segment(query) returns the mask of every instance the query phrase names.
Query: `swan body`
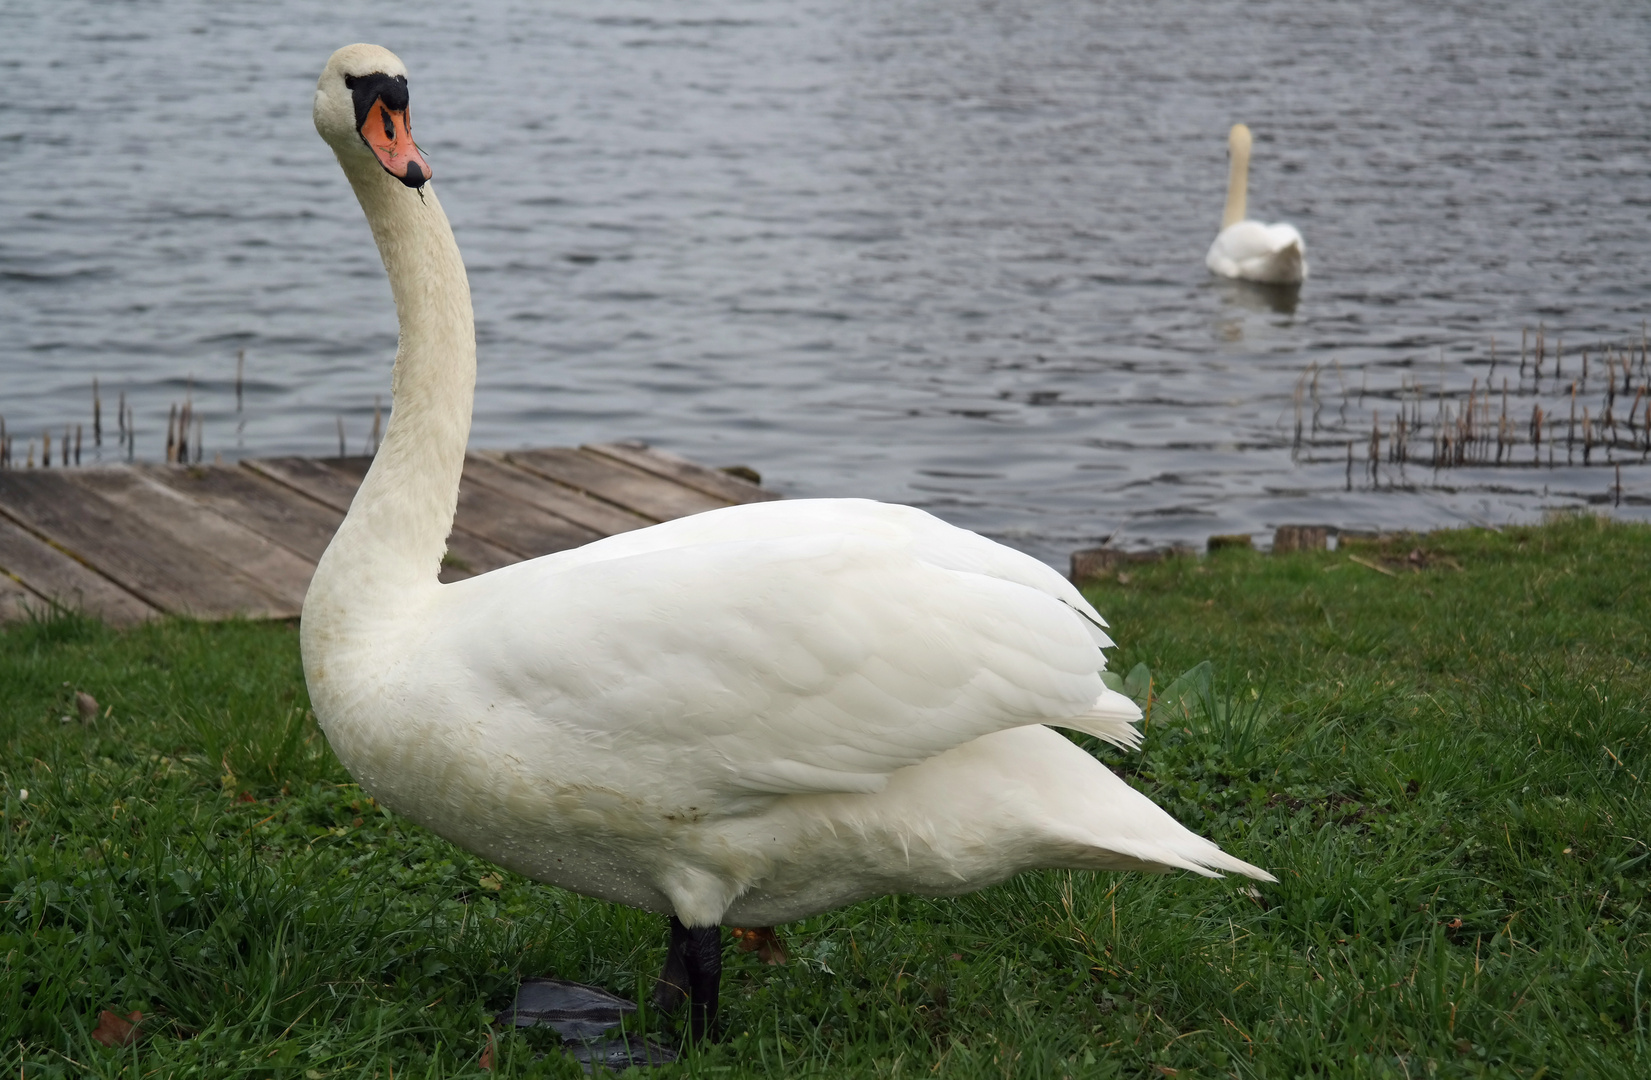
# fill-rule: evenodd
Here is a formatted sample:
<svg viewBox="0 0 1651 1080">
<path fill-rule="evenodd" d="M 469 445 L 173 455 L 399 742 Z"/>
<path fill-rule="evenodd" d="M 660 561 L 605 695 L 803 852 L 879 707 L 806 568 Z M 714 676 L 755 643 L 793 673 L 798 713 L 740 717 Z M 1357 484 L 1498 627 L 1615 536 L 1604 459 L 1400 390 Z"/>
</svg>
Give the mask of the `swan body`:
<svg viewBox="0 0 1651 1080">
<path fill-rule="evenodd" d="M 913 509 L 858 500 L 796 500 L 714 510 L 438 588 L 407 638 L 386 638 L 368 664 L 377 685 L 348 711 L 327 709 L 326 732 L 347 768 L 376 796 L 465 848 L 535 879 L 702 924 L 774 925 L 892 890 L 938 895 L 970 891 L 1036 865 L 1102 869 L 1252 870 L 1183 828 L 1074 744 L 1038 723 L 1052 722 L 1133 747 L 1138 709 L 1100 684 L 1100 618 L 1064 579 L 1043 564 Z"/>
<path fill-rule="evenodd" d="M 1047 724 L 1089 733 L 1126 748 L 1138 744 L 1136 705 L 1103 686 L 1105 622 L 1073 586 L 1045 564 L 911 508 L 853 499 L 778 501 L 722 509 L 616 536 L 447 585 L 436 579 L 456 504 L 474 392 L 475 345 L 468 286 L 455 241 L 410 135 L 403 65 L 387 50 L 358 44 L 335 52 L 317 85 L 315 118 L 363 205 L 391 281 L 401 326 L 390 423 L 376 458 L 313 578 L 301 621 L 303 662 L 316 716 L 344 766 L 375 798 L 464 848 L 530 877 L 604 899 L 670 914 L 687 927 L 775 924 L 890 891 L 945 895 L 974 890 L 1034 866 L 1268 875 L 1188 831 Z M 401 85 L 400 111 L 384 107 L 384 133 L 406 118 L 407 141 L 375 145 L 380 114 L 360 89 L 373 77 Z"/>
<path fill-rule="evenodd" d="M 1303 282 L 1309 274 L 1304 241 L 1295 226 L 1284 223 L 1268 224 L 1246 219 L 1248 169 L 1251 147 L 1251 135 L 1246 125 L 1237 123 L 1231 130 L 1229 137 L 1229 185 L 1227 202 L 1221 229 L 1207 253 L 1206 264 L 1211 271 L 1225 277 L 1270 284 L 1291 284 Z"/>
</svg>

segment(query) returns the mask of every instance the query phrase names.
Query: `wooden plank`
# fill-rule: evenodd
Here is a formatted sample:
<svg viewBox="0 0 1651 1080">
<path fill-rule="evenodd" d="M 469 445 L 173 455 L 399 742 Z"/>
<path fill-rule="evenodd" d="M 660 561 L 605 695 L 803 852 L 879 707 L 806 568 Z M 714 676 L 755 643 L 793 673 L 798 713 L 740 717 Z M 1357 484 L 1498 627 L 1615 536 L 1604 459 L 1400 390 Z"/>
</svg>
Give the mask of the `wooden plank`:
<svg viewBox="0 0 1651 1080">
<path fill-rule="evenodd" d="M 351 455 L 342 457 L 332 456 L 316 459 L 303 459 L 309 461 L 314 461 L 346 477 L 358 487 L 372 466 L 373 457 L 365 455 Z"/>
<path fill-rule="evenodd" d="M 149 465 L 136 467 L 144 476 L 169 487 L 234 520 L 315 565 L 343 519 L 343 513 L 304 496 L 289 487 L 264 478 L 249 469 L 230 466 L 187 467 Z"/>
<path fill-rule="evenodd" d="M 526 471 L 506 462 L 501 452 L 481 451 L 468 454 L 462 479 L 465 485 L 484 486 L 558 516 L 603 536 L 618 534 L 654 524 L 652 520 Z"/>
<path fill-rule="evenodd" d="M 179 544 L 205 549 L 252 581 L 276 603 L 274 617 L 292 618 L 298 616 L 315 565 L 225 516 L 133 470 L 120 468 L 68 469 L 62 474 L 69 482 L 95 492 L 140 519 L 171 535 Z"/>
<path fill-rule="evenodd" d="M 361 478 L 338 470 L 319 460 L 293 456 L 289 457 L 250 459 L 242 460 L 241 465 L 266 478 L 282 484 L 342 513 L 346 513 Z"/>
<path fill-rule="evenodd" d="M 505 547 L 471 531 L 455 528 L 448 537 L 447 548 L 439 577 L 444 583 L 459 580 L 521 561 L 523 554 Z M 368 456 L 328 457 L 312 463 L 320 465 L 358 488 L 373 460 Z"/>
<path fill-rule="evenodd" d="M 461 482 L 454 530 L 481 537 L 516 553 L 524 559 L 580 546 L 600 538 L 600 534 L 484 486 Z"/>
<path fill-rule="evenodd" d="M 153 606 L 167 612 L 209 618 L 243 615 L 250 617 L 279 617 L 284 606 L 265 594 L 248 579 L 204 549 L 178 542 L 176 537 L 81 486 L 69 483 L 62 470 L 7 470 L 0 473 L 0 512 L 86 563 Z"/>
<path fill-rule="evenodd" d="M 726 506 L 729 502 L 597 454 L 565 448 L 510 451 L 505 456 L 507 461 L 524 469 L 658 521 L 668 520 Z"/>
<path fill-rule="evenodd" d="M 27 532 L 7 518 L 0 517 L 0 571 L 19 581 L 35 594 L 100 618 L 111 625 L 129 625 L 158 615 L 155 608 L 78 561 Z M 35 608 L 45 606 L 36 600 Z"/>
<path fill-rule="evenodd" d="M 32 612 L 37 612 L 47 607 L 46 601 L 30 592 L 10 577 L 0 574 L 0 623 L 22 621 Z"/>
<path fill-rule="evenodd" d="M 278 458 L 247 460 L 239 467 L 140 466 L 114 469 L 6 471 L 0 474 L 0 619 L 19 614 L 30 599 L 52 598 L 120 625 L 169 612 L 205 617 L 285 617 L 297 614 L 314 567 L 348 510 L 371 458 Z M 759 486 L 637 443 L 612 443 L 577 450 L 562 448 L 468 455 L 441 580 L 451 581 L 660 521 L 728 505 L 778 497 Z"/>
<path fill-rule="evenodd" d="M 314 459 L 332 469 L 352 478 L 358 486 L 372 466 L 374 459 L 373 455 L 351 455 L 342 457 L 330 456 Z"/>
<path fill-rule="evenodd" d="M 448 537 L 448 545 L 439 580 L 450 582 L 477 575 L 522 561 L 520 556 L 489 541 L 465 532 L 455 531 Z"/>
<path fill-rule="evenodd" d="M 715 468 L 708 467 L 640 442 L 617 442 L 585 445 L 580 449 L 605 456 L 695 489 L 719 499 L 738 504 L 777 500 L 782 496 L 758 485 Z"/>
</svg>

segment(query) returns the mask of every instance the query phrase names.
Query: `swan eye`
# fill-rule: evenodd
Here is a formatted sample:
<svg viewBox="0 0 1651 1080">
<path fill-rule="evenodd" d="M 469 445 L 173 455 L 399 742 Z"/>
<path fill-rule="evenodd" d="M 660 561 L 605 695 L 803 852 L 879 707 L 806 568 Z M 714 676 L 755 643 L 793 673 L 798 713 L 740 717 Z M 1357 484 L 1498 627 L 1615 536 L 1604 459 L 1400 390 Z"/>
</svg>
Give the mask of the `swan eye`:
<svg viewBox="0 0 1651 1080">
<path fill-rule="evenodd" d="M 385 108 L 393 112 L 404 113 L 408 110 L 409 94 L 405 76 L 390 76 L 383 73 L 345 76 L 345 85 L 351 92 L 355 109 L 356 128 L 358 132 L 375 104 L 382 101 Z"/>
</svg>

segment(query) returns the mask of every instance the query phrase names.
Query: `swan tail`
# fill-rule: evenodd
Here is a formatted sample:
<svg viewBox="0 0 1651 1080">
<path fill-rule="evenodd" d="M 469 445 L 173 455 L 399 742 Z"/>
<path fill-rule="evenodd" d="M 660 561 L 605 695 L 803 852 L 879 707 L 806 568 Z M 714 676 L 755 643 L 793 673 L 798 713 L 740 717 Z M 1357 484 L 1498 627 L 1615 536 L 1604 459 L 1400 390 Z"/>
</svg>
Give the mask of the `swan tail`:
<svg viewBox="0 0 1651 1080">
<path fill-rule="evenodd" d="M 1066 742 L 1058 756 L 1072 765 L 1068 783 L 1051 783 L 1048 790 L 1054 805 L 1048 807 L 1049 819 L 1065 823 L 1060 829 L 1075 869 L 1126 870 L 1163 873 L 1180 869 L 1211 878 L 1233 873 L 1268 883 L 1277 880 L 1265 870 L 1225 852 L 1213 842 L 1187 829 L 1140 791 L 1072 743 Z M 1138 715 L 1132 701 L 1115 694 L 1122 701 L 1110 703 L 1115 716 L 1121 716 L 1125 704 Z M 1139 733 L 1115 719 L 1138 743 Z"/>
<path fill-rule="evenodd" d="M 1086 733 L 1125 750 L 1137 750 L 1143 739 L 1142 732 L 1133 725 L 1143 717 L 1140 708 L 1129 698 L 1110 689 L 1104 690 L 1089 711 L 1078 716 L 1056 722 L 1052 725 Z"/>
<path fill-rule="evenodd" d="M 1212 843 L 1207 842 L 1208 850 L 1187 853 L 1183 868 L 1207 877 L 1218 877 L 1228 874 L 1237 874 L 1265 882 L 1276 882 L 1277 878 L 1265 870 L 1228 854 Z"/>
<path fill-rule="evenodd" d="M 1277 882 L 1276 877 L 1262 869 L 1228 854 L 1205 840 L 1198 845 L 1131 844 L 1114 839 L 1086 844 L 1082 855 L 1072 860 L 1079 868 L 1094 870 L 1161 873 L 1183 870 L 1209 878 L 1218 878 L 1230 874 L 1238 874 L 1258 881 Z"/>
<path fill-rule="evenodd" d="M 1214 843 L 1186 829 L 1130 788 L 1129 792 L 1158 812 L 1157 816 L 1145 814 L 1145 806 L 1135 807 L 1132 815 L 1095 820 L 1093 829 L 1070 838 L 1084 850 L 1077 862 L 1086 869 L 1164 873 L 1182 869 L 1211 879 L 1233 873 L 1268 883 L 1278 880 L 1269 872 L 1225 852 Z M 1125 796 L 1121 801 L 1131 803 L 1136 801 Z M 1122 807 L 1113 806 L 1114 813 Z"/>
</svg>

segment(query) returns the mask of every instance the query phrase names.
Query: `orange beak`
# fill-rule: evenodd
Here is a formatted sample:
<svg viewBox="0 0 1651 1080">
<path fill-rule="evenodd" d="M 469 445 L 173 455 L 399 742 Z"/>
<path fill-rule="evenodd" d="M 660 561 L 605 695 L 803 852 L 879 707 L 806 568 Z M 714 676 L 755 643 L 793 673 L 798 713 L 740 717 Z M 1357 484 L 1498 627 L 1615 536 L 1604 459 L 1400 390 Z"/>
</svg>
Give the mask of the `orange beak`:
<svg viewBox="0 0 1651 1080">
<path fill-rule="evenodd" d="M 409 187 L 419 188 L 433 176 L 430 167 L 410 134 L 410 108 L 395 110 L 388 108 L 382 100 L 376 100 L 370 108 L 359 129 L 360 134 L 386 171 Z"/>
</svg>

